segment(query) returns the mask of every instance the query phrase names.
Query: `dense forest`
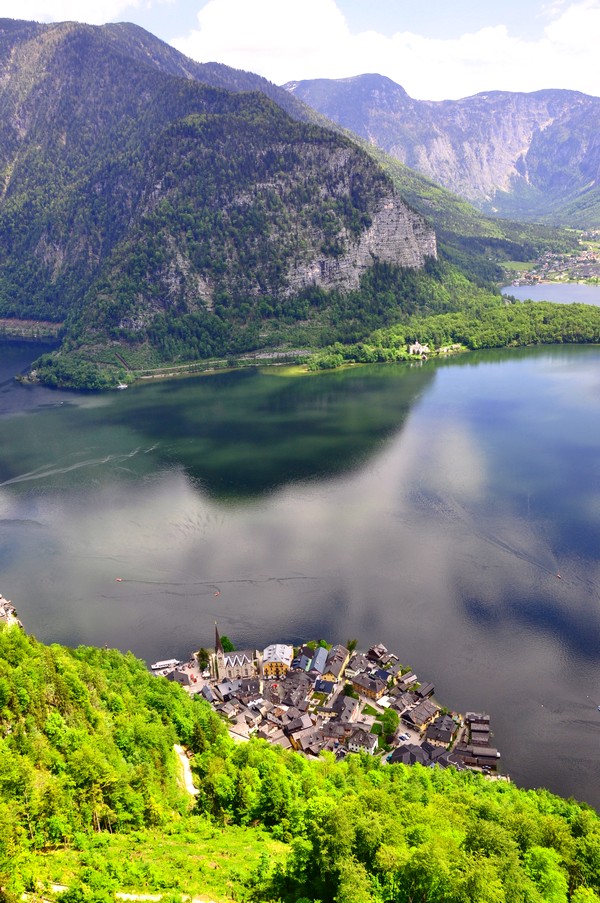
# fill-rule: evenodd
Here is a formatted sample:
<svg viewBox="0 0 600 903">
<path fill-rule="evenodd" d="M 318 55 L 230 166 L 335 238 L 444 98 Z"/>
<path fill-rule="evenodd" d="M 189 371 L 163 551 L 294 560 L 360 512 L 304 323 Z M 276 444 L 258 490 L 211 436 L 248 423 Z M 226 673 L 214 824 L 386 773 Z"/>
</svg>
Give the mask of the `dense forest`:
<svg viewBox="0 0 600 903">
<path fill-rule="evenodd" d="M 45 646 L 15 627 L 0 628 L 0 827 L 0 880 L 4 900 L 16 900 L 22 892 L 51 894 L 51 883 L 64 886 L 58 898 L 66 903 L 113 901 L 115 892 L 160 892 L 165 900 L 180 900 L 182 892 L 208 895 L 214 900 L 294 901 L 298 903 L 409 903 L 413 901 L 476 903 L 591 903 L 600 899 L 600 818 L 590 807 L 556 797 L 544 790 L 528 791 L 470 773 L 383 765 L 365 754 L 351 755 L 338 764 L 330 754 L 313 761 L 258 740 L 236 745 L 206 702 L 193 700 L 177 685 L 149 674 L 141 661 L 113 650 Z M 181 788 L 173 743 L 188 747 L 199 792 L 193 801 Z"/>
</svg>

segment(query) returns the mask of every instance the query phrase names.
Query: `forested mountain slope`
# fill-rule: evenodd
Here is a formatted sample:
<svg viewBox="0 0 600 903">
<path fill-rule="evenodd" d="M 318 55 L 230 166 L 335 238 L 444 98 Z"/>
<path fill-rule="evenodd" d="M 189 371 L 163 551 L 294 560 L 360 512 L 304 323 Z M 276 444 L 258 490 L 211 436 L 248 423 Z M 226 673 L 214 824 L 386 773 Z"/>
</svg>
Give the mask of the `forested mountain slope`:
<svg viewBox="0 0 600 903">
<path fill-rule="evenodd" d="M 179 686 L 149 674 L 141 662 L 119 651 L 42 645 L 13 626 L 0 631 L 0 897 L 14 902 L 25 890 L 50 897 L 50 883 L 68 885 L 65 903 L 112 901 L 115 892 L 200 894 L 211 899 L 338 903 L 379 903 L 418 900 L 443 903 L 593 903 L 600 898 L 600 818 L 591 808 L 539 791 L 526 791 L 470 773 L 383 765 L 366 754 L 350 755 L 340 764 L 330 755 L 313 761 L 258 740 L 236 745 L 206 702 L 191 700 Z M 182 790 L 173 744 L 177 741 L 190 748 L 198 794 L 194 801 Z"/>
<path fill-rule="evenodd" d="M 85 345 L 86 356 L 116 361 L 112 343 L 158 348 L 161 358 L 236 353 L 263 344 L 270 323 L 306 318 L 305 290 L 357 289 L 362 275 L 376 262 L 420 269 L 437 252 L 434 231 L 401 200 L 387 174 L 347 137 L 292 119 L 262 93 L 231 93 L 197 82 L 172 48 L 161 56 L 142 31 L 129 26 L 92 27 L 70 23 L 48 26 L 0 20 L 0 258 L 0 315 L 66 321 L 64 350 L 68 355 Z"/>
<path fill-rule="evenodd" d="M 574 91 L 549 90 L 527 93 L 492 91 L 457 100 L 432 102 L 412 99 L 403 88 L 384 76 L 372 74 L 337 80 L 319 79 L 288 83 L 288 90 L 324 115 L 373 143 L 406 165 L 472 202 L 485 213 L 523 220 L 546 219 L 566 226 L 599 227 L 600 220 L 598 173 L 600 162 L 600 99 Z"/>
</svg>

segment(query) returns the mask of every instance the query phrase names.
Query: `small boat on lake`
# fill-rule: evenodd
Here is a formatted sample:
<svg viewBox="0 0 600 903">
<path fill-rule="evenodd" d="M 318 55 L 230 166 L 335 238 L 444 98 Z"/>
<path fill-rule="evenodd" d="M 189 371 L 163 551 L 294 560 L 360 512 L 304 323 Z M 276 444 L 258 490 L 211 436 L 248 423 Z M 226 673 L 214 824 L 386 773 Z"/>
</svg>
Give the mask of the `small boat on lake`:
<svg viewBox="0 0 600 903">
<path fill-rule="evenodd" d="M 180 664 L 180 661 L 175 659 L 169 659 L 171 660 L 158 661 L 150 665 L 152 671 L 159 671 L 176 667 Z"/>
</svg>

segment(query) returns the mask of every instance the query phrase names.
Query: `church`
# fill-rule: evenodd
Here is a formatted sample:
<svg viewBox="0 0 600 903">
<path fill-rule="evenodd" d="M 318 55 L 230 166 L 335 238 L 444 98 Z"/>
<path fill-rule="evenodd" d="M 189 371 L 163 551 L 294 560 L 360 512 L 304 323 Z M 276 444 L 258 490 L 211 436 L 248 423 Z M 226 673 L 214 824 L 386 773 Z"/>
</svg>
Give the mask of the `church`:
<svg viewBox="0 0 600 903">
<path fill-rule="evenodd" d="M 257 654 L 255 650 L 244 650 L 228 652 L 224 651 L 217 625 L 215 622 L 215 654 L 213 659 L 215 675 L 219 680 L 230 680 L 242 678 L 252 678 L 257 676 L 256 660 Z"/>
</svg>

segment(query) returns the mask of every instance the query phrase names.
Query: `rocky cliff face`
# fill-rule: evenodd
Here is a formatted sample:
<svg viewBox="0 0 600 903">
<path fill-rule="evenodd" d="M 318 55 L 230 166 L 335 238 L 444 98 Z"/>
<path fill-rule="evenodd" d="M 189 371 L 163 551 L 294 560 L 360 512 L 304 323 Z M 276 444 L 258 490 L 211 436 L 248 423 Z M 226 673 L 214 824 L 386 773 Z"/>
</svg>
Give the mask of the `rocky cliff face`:
<svg viewBox="0 0 600 903">
<path fill-rule="evenodd" d="M 291 294 L 311 285 L 344 290 L 358 288 L 361 275 L 376 263 L 387 263 L 409 268 L 422 269 L 427 257 L 437 258 L 436 236 L 433 229 L 427 225 L 421 216 L 410 210 L 402 200 L 391 192 L 380 200 L 374 213 L 372 224 L 356 239 L 349 241 L 348 251 L 338 258 L 327 257 L 317 252 L 310 260 L 295 264 L 288 273 L 288 286 L 287 293 Z"/>
<path fill-rule="evenodd" d="M 351 129 L 409 166 L 469 200 L 485 212 L 533 218 L 550 213 L 597 190 L 600 162 L 600 99 L 570 91 L 547 90 L 529 94 L 494 91 L 455 101 L 430 102 L 413 100 L 398 84 L 380 76 L 366 75 L 344 80 L 318 80 L 290 83 L 287 87 L 293 94 L 343 126 Z M 600 224 L 600 206 L 597 217 Z"/>
</svg>

